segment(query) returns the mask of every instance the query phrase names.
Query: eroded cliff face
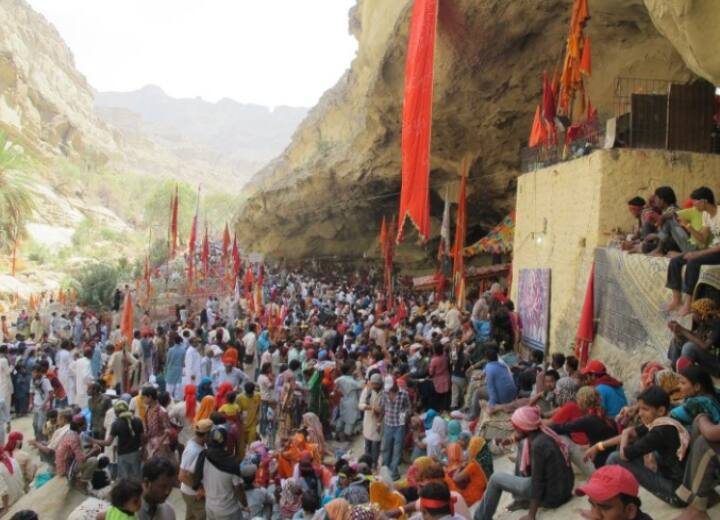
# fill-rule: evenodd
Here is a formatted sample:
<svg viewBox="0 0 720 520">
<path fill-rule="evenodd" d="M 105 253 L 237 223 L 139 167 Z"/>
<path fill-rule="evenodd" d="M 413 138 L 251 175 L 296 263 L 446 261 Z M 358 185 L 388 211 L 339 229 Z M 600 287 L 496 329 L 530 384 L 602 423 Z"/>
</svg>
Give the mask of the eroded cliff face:
<svg viewBox="0 0 720 520">
<path fill-rule="evenodd" d="M 676 48 L 689 68 L 698 75 L 707 79 L 716 85 L 720 85 L 720 26 L 720 3 L 714 0 L 643 0 L 656 27 Z"/>
<path fill-rule="evenodd" d="M 93 104 L 93 93 L 85 78 L 76 70 L 72 53 L 53 26 L 41 15 L 32 10 L 24 0 L 0 0 L 0 101 L 0 126 L 15 142 L 40 155 L 60 155 L 102 165 L 119 152 L 113 133 L 97 116 Z"/>
<path fill-rule="evenodd" d="M 306 256 L 377 254 L 375 243 L 381 217 L 397 213 L 401 160 L 400 155 L 401 117 L 406 46 L 411 0 L 360 0 L 350 15 L 350 30 L 359 40 L 358 54 L 349 71 L 328 91 L 302 124 L 285 152 L 257 175 L 248 191 L 249 199 L 239 208 L 236 219 L 238 233 L 247 248 L 291 257 Z M 469 186 L 469 227 L 471 240 L 496 223 L 513 205 L 520 148 L 526 144 L 534 109 L 540 98 L 543 69 L 551 72 L 562 58 L 569 19 L 570 1 L 510 2 L 503 0 L 441 0 L 436 55 L 431 173 L 433 234 L 437 236 L 445 185 L 456 183 L 459 160 L 467 153 L 473 158 Z M 601 119 L 614 115 L 614 84 L 617 77 L 687 80 L 694 76 L 669 40 L 657 31 L 642 0 L 593 0 L 587 34 L 592 37 L 594 74 L 587 86 L 592 104 L 599 109 Z M 426 261 L 436 253 L 432 244 L 422 249 L 413 244 L 413 231 L 399 251 L 400 262 Z"/>
</svg>

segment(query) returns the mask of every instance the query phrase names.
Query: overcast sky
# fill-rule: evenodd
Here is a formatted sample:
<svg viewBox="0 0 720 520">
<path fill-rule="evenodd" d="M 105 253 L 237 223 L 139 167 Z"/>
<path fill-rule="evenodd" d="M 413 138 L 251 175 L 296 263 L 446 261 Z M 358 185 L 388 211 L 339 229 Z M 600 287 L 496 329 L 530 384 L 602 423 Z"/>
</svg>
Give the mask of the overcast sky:
<svg viewBox="0 0 720 520">
<path fill-rule="evenodd" d="M 147 84 L 156 84 L 173 97 L 201 97 L 212 102 L 227 96 L 240 102 L 274 105 L 313 106 L 325 90 L 333 86 L 350 64 L 356 52 L 356 40 L 348 34 L 348 11 L 356 0 L 29 0 L 30 4 L 53 23 L 74 53 L 77 66 L 97 91 L 125 91 L 137 89 Z"/>
</svg>

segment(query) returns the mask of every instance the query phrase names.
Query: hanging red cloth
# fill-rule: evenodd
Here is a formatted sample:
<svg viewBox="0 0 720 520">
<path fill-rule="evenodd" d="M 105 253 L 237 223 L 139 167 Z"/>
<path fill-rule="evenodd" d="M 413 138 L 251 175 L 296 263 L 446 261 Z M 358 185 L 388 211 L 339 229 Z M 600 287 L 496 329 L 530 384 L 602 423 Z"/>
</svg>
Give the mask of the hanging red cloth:
<svg viewBox="0 0 720 520">
<path fill-rule="evenodd" d="M 585 366 L 588 360 L 590 345 L 594 338 L 594 270 L 595 266 L 593 262 L 588 283 L 583 306 L 576 337 L 575 354 L 580 363 L 581 368 Z"/>
<path fill-rule="evenodd" d="M 408 41 L 405 74 L 405 84 L 402 125 L 402 183 L 398 224 L 397 241 L 401 241 L 406 217 L 409 217 L 418 230 L 423 241 L 428 241 L 430 233 L 429 177 L 434 58 L 438 8 L 438 0 L 415 0 L 412 12 Z"/>
</svg>

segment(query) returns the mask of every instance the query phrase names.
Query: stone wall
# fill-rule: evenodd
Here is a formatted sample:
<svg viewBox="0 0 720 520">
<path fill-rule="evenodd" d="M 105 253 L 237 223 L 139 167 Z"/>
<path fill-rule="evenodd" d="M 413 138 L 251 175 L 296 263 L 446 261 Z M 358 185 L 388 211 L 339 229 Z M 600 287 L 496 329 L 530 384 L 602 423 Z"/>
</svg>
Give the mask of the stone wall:
<svg viewBox="0 0 720 520">
<path fill-rule="evenodd" d="M 595 247 L 604 247 L 613 236 L 615 229 L 630 230 L 633 221 L 626 209 L 626 201 L 638 194 L 646 198 L 660 185 L 671 185 L 680 200 L 685 199 L 693 188 L 706 184 L 720 196 L 720 156 L 652 150 L 598 150 L 588 156 L 522 175 L 518 180 L 513 280 L 517 280 L 518 270 L 525 268 L 551 268 L 551 303 L 549 344 L 550 350 L 568 353 L 572 350 Z M 513 286 L 513 298 L 517 299 L 517 288 Z M 596 344 L 598 354 L 602 357 L 603 350 Z"/>
</svg>

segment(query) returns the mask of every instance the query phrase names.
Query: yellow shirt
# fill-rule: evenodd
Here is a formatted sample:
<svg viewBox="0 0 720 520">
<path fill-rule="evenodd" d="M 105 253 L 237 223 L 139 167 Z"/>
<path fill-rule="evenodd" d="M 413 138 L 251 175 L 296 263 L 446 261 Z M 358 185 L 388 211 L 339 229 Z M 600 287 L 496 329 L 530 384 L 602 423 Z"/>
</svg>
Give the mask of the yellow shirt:
<svg viewBox="0 0 720 520">
<path fill-rule="evenodd" d="M 260 394 L 256 393 L 250 397 L 243 393 L 236 398 L 236 403 L 239 407 L 240 410 L 246 413 L 245 420 L 246 429 L 250 430 L 251 429 L 256 428 L 261 401 Z"/>
</svg>

